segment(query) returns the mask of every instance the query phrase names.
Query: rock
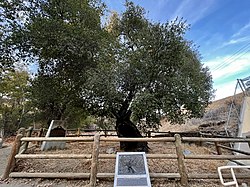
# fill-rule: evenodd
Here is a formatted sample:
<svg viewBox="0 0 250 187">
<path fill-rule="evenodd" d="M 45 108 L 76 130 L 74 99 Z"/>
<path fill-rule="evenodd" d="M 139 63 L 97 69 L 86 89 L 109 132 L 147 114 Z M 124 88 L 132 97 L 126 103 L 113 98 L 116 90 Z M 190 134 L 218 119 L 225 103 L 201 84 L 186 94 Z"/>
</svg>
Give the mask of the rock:
<svg viewBox="0 0 250 187">
<path fill-rule="evenodd" d="M 115 153 L 115 148 L 111 147 L 112 148 L 108 148 L 106 151 L 107 154 L 111 154 Z"/>
<path fill-rule="evenodd" d="M 192 154 L 191 153 L 191 151 L 189 150 L 184 150 L 183 153 L 185 156 L 188 155 Z"/>
<path fill-rule="evenodd" d="M 249 186 L 245 183 L 241 183 L 243 184 L 240 186 L 244 187 L 248 187 Z"/>
</svg>

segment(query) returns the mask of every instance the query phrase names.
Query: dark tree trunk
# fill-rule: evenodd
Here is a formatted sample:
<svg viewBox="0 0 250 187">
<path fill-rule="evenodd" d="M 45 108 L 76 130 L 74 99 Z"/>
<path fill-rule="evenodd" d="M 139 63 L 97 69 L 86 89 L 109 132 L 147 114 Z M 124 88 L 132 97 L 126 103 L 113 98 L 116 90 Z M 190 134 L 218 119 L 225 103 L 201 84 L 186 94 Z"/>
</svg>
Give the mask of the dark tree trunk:
<svg viewBox="0 0 250 187">
<path fill-rule="evenodd" d="M 117 120 L 116 123 L 116 129 L 118 137 L 125 137 L 136 138 L 143 137 L 137 128 L 130 119 L 131 113 L 131 111 L 129 110 L 125 112 L 123 111 L 118 113 L 120 114 L 116 115 Z M 119 147 L 125 151 L 135 151 L 148 152 L 149 148 L 147 144 L 147 142 L 121 142 Z"/>
</svg>

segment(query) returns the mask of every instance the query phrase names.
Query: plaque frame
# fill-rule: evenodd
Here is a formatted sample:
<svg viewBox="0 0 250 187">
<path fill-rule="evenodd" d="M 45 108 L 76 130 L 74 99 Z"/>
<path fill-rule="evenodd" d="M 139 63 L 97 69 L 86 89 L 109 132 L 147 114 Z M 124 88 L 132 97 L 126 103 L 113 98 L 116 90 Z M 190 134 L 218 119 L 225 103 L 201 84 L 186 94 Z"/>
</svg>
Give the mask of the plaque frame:
<svg viewBox="0 0 250 187">
<path fill-rule="evenodd" d="M 149 175 L 149 173 L 146 156 L 145 152 L 117 152 L 116 157 L 115 173 L 114 182 L 114 187 L 151 187 L 151 183 Z M 135 156 L 137 155 L 142 156 L 143 166 L 144 168 L 142 169 L 140 174 L 131 174 L 129 171 L 129 174 L 120 174 L 121 172 L 119 174 L 119 167 L 123 167 L 121 166 L 120 165 L 121 161 L 120 161 L 122 157 L 128 157 L 128 159 L 131 154 L 131 156 Z M 136 185 L 130 184 L 134 182 L 128 182 L 130 181 L 134 181 L 135 183 L 137 182 L 140 184 L 134 184 Z M 119 181 L 123 181 L 124 182 L 128 184 L 119 184 Z"/>
</svg>

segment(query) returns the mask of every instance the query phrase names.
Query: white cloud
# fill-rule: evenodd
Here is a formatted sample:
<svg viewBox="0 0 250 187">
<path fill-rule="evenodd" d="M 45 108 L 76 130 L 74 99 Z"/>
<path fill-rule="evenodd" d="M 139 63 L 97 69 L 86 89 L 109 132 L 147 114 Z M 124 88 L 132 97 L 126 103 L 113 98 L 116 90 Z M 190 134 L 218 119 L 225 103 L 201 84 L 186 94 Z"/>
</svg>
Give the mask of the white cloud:
<svg viewBox="0 0 250 187">
<path fill-rule="evenodd" d="M 232 38 L 238 37 L 244 34 L 247 34 L 244 32 L 248 32 L 249 33 L 250 26 L 250 22 L 248 23 L 242 27 L 239 31 L 232 36 Z"/>
<path fill-rule="evenodd" d="M 233 58 L 230 56 L 218 57 L 210 61 L 203 62 L 205 65 L 209 67 L 214 80 L 220 79 L 222 77 L 235 74 L 240 72 L 246 69 L 250 69 L 250 52 L 246 53 L 239 54 Z"/>
<path fill-rule="evenodd" d="M 185 19 L 186 19 L 189 24 L 193 25 L 198 21 L 204 17 L 213 10 L 212 7 L 216 1 L 214 0 L 202 0 L 204 1 L 196 0 L 186 0 L 181 2 L 179 6 L 176 11 L 172 15 L 170 20 L 174 20 L 178 15 L 178 17 L 182 17 Z"/>
<path fill-rule="evenodd" d="M 244 36 L 246 37 L 242 37 L 234 39 L 233 38 L 226 42 L 221 45 L 220 48 L 225 47 L 227 46 L 236 44 L 250 41 L 250 36 Z"/>
<path fill-rule="evenodd" d="M 236 44 L 247 43 L 247 45 L 250 44 L 249 42 L 250 40 L 250 22 L 249 22 L 246 24 L 235 33 L 232 35 L 230 37 L 227 41 L 223 42 L 222 44 L 217 47 L 216 46 L 216 50 L 222 49 L 222 48 L 235 45 Z"/>
<path fill-rule="evenodd" d="M 219 85 L 214 87 L 214 89 L 216 89 L 215 95 L 215 99 L 213 100 L 218 100 L 226 97 L 234 95 L 235 89 L 237 82 L 237 80 L 232 81 L 228 82 L 227 82 L 224 84 Z M 241 92 L 239 91 L 241 90 L 237 89 L 237 93 Z"/>
<path fill-rule="evenodd" d="M 246 71 L 247 70 L 249 70 L 249 76 L 250 74 L 250 52 L 246 53 L 239 54 L 236 58 L 231 58 L 231 56 L 218 57 L 210 61 L 203 62 L 204 64 L 210 68 L 214 83 L 214 89 L 216 89 L 216 95 L 215 100 L 217 100 L 228 96 L 233 95 L 236 83 L 236 80 L 240 78 L 245 78 L 243 77 L 236 77 L 240 74 Z M 233 61 L 227 61 L 227 59 L 231 59 Z M 227 62 L 229 63 L 224 63 Z"/>
</svg>

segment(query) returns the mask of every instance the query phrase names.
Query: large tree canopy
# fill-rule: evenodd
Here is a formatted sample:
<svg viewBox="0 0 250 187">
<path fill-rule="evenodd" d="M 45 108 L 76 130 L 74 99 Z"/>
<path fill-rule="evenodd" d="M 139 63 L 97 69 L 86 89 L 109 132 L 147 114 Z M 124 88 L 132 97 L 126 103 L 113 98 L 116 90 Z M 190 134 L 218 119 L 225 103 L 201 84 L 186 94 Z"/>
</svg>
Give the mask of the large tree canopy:
<svg viewBox="0 0 250 187">
<path fill-rule="evenodd" d="M 95 66 L 94 57 L 99 50 L 103 32 L 102 33 L 100 18 L 102 9 L 91 4 L 96 1 L 80 0 L 67 0 L 63 1 L 59 0 L 51 0 L 49 1 L 36 1 L 41 3 L 35 6 L 30 15 L 30 22 L 27 24 L 25 33 L 27 42 L 31 45 L 29 49 L 33 54 L 39 58 L 40 69 L 42 73 L 53 74 L 59 73 L 62 77 L 66 77 L 73 80 L 84 78 L 83 76 L 86 67 Z"/>
<path fill-rule="evenodd" d="M 190 42 L 184 38 L 185 33 L 188 28 L 187 24 L 182 19 L 164 23 L 154 23 L 148 20 L 145 16 L 144 9 L 127 1 L 125 12 L 120 16 L 116 13 L 113 14 L 106 29 L 113 38 L 113 42 L 109 42 L 106 47 L 101 49 L 97 68 L 88 70 L 89 75 L 87 82 L 82 87 L 82 98 L 85 102 L 88 109 L 96 114 L 115 118 L 118 136 L 125 137 L 141 137 L 138 127 L 144 131 L 151 129 L 158 129 L 161 120 L 163 116 L 173 123 L 182 123 L 186 118 L 199 117 L 203 115 L 205 108 L 208 104 L 213 92 L 212 87 L 212 78 L 208 69 L 200 63 L 199 55 Z M 141 143 L 122 144 L 126 150 L 137 148 L 137 150 L 144 151 L 148 150 L 147 144 Z"/>
<path fill-rule="evenodd" d="M 125 3 L 126 10 L 120 15 L 114 12 L 106 25 L 100 20 L 104 10 L 103 4 L 97 0 L 27 0 L 23 1 L 17 0 L 13 3 L 7 2 L 4 7 L 7 13 L 18 12 L 15 17 L 10 18 L 12 33 L 7 37 L 16 54 L 24 61 L 38 62 L 38 73 L 32 84 L 33 101 L 39 109 L 51 114 L 50 118 L 67 118 L 67 109 L 71 107 L 80 107 L 92 114 L 117 119 L 116 126 L 119 136 L 137 137 L 141 135 L 136 127 L 140 127 L 143 131 L 149 128 L 157 129 L 160 123 L 161 118 L 165 117 L 173 123 L 180 122 L 188 118 L 201 116 L 212 95 L 212 78 L 208 69 L 201 64 L 199 55 L 190 42 L 185 39 L 185 33 L 188 28 L 186 22 L 181 19 L 164 23 L 153 22 L 146 18 L 144 9 L 129 1 Z M 147 147 L 142 142 L 137 146 Z M 21 20 L 14 21 L 21 16 Z"/>
<path fill-rule="evenodd" d="M 184 21 L 178 20 L 161 24 L 151 22 L 145 17 L 144 10 L 140 7 L 135 5 L 131 2 L 126 2 L 126 10 L 120 17 L 114 13 L 109 24 L 106 29 L 112 34 L 116 41 L 116 43 L 105 48 L 97 68 L 89 70 L 89 79 L 87 83 L 83 88 L 84 92 L 83 97 L 91 110 L 98 112 L 98 114 L 116 117 L 131 110 L 133 119 L 138 124 L 144 124 L 144 127 L 154 128 L 158 125 L 162 116 L 164 116 L 172 122 L 182 122 L 185 118 L 200 117 L 203 113 L 212 95 L 212 79 L 207 68 L 203 67 L 200 61 L 198 53 L 192 47 L 191 43 L 184 38 L 184 34 L 188 27 Z M 141 122 L 142 118 L 147 124 Z"/>
<path fill-rule="evenodd" d="M 86 77 L 86 70 L 90 68 L 95 68 L 97 63 L 96 58 L 101 47 L 102 39 L 106 36 L 101 27 L 101 23 L 100 19 L 103 9 L 101 4 L 96 1 L 80 0 L 77 1 L 73 0 L 62 1 L 58 0 L 52 0 L 50 1 L 45 1 L 36 7 L 37 13 L 32 13 L 31 20 L 27 27 L 27 34 L 31 47 L 32 53 L 39 58 L 39 72 L 37 77 L 33 82 L 33 94 L 35 103 L 47 116 L 48 122 L 53 119 L 68 119 L 70 122 L 77 117 L 85 114 L 84 109 L 79 107 L 81 102 L 79 99 L 79 88 L 85 83 Z M 80 110 L 82 114 L 78 115 Z M 75 112 L 75 116 L 71 112 Z M 79 108 L 77 113 L 76 108 Z"/>
<path fill-rule="evenodd" d="M 79 99 L 79 88 L 85 83 L 86 77 L 86 70 L 90 68 L 95 68 L 97 63 L 96 58 L 100 50 L 103 38 L 107 38 L 104 31 L 101 26 L 101 16 L 104 10 L 103 4 L 97 0 L 47 0 L 43 1 L 37 0 L 30 0 L 20 1 L 19 0 L 12 2 L 6 2 L 2 5 L 6 15 L 14 15 L 9 18 L 10 26 L 12 32 L 7 38 L 10 46 L 15 49 L 15 55 L 20 56 L 19 60 L 25 61 L 25 62 L 38 64 L 38 72 L 32 83 L 31 91 L 33 104 L 42 112 L 48 121 L 52 119 L 68 119 L 69 115 L 72 116 L 72 113 L 68 112 L 70 107 L 71 111 L 76 106 L 81 111 Z M 14 12 L 18 13 L 12 14 Z"/>
</svg>

